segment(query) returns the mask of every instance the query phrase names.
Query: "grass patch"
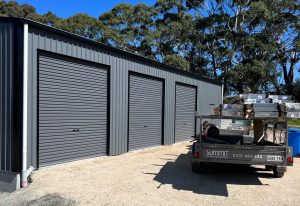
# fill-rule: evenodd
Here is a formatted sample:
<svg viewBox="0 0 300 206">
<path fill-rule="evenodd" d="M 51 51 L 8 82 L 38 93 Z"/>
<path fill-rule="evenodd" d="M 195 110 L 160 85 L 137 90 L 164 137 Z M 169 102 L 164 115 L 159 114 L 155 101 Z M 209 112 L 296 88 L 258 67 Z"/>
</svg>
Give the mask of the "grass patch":
<svg viewBox="0 0 300 206">
<path fill-rule="evenodd" d="M 288 125 L 291 125 L 300 126 L 300 119 L 292 119 L 294 120 L 289 120 L 288 123 Z"/>
</svg>

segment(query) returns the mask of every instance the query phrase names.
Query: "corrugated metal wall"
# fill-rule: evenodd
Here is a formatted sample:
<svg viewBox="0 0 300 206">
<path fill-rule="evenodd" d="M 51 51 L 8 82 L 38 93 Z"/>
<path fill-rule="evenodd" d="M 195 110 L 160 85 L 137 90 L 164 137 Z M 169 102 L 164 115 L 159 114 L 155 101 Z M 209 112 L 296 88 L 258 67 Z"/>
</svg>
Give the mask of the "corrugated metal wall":
<svg viewBox="0 0 300 206">
<path fill-rule="evenodd" d="M 134 71 L 143 74 L 165 79 L 165 95 L 164 144 L 170 144 L 174 143 L 174 129 L 175 93 L 175 82 L 181 82 L 187 84 L 193 85 L 198 87 L 198 107 L 202 113 L 209 110 L 211 106 L 208 104 L 217 104 L 221 102 L 221 86 L 215 85 L 162 70 L 150 64 L 122 55 L 91 45 L 79 42 L 75 40 L 35 28 L 30 27 L 29 34 L 29 55 L 30 83 L 29 88 L 31 96 L 29 101 L 28 108 L 30 116 L 28 120 L 30 127 L 28 131 L 31 138 L 28 142 L 29 159 L 28 164 L 36 167 L 37 125 L 37 62 L 38 49 L 66 55 L 94 62 L 105 64 L 110 66 L 111 77 L 110 122 L 110 155 L 115 155 L 127 152 L 128 116 L 128 71 Z"/>
<path fill-rule="evenodd" d="M 13 98 L 12 93 L 13 85 L 12 87 L 13 77 L 13 24 L 0 22 L 0 170 L 8 171 L 12 171 L 11 157 L 12 159 L 12 150 L 11 152 L 12 144 L 12 110 Z"/>
</svg>

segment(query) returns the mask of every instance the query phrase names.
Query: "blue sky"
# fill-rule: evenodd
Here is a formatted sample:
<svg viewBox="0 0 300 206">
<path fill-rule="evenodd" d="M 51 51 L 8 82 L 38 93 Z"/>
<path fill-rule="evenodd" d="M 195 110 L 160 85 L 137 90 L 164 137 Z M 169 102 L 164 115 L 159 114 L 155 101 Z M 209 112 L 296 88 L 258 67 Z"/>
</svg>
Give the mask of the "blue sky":
<svg viewBox="0 0 300 206">
<path fill-rule="evenodd" d="M 25 3 L 29 4 L 33 6 L 37 9 L 37 13 L 42 14 L 47 13 L 45 12 L 51 11 L 60 17 L 67 17 L 71 16 L 76 13 L 87 13 L 90 15 L 97 17 L 101 14 L 112 9 L 117 4 L 126 2 L 134 5 L 138 3 L 144 3 L 148 5 L 152 5 L 157 1 L 155 0 L 118 0 L 18 0 L 16 1 L 22 4 Z"/>
</svg>

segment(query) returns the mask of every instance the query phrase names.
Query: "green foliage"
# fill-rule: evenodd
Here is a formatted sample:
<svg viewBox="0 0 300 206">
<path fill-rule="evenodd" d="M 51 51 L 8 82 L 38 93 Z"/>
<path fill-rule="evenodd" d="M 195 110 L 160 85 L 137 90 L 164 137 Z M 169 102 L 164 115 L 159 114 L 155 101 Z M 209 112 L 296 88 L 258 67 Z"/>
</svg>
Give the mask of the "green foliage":
<svg viewBox="0 0 300 206">
<path fill-rule="evenodd" d="M 0 16 L 16 16 L 29 18 L 100 42 L 145 56 L 181 69 L 220 80 L 224 83 L 225 94 L 247 92 L 270 92 L 292 94 L 300 101 L 300 83 L 295 81 L 295 73 L 300 71 L 300 46 L 299 25 L 300 3 L 294 0 L 214 0 L 157 0 L 154 6 L 148 6 L 144 4 L 131 5 L 123 2 L 97 18 L 92 17 L 87 14 L 76 14 L 66 19 L 58 17 L 51 12 L 41 15 L 36 13 L 35 8 L 27 4 L 19 4 L 15 1 L 2 1 L 0 3 Z M 280 78 L 285 82 L 279 82 Z"/>
<path fill-rule="evenodd" d="M 190 66 L 188 61 L 184 59 L 177 55 L 173 54 L 174 55 L 169 55 L 165 56 L 165 63 L 167 64 L 181 69 L 187 71 L 189 70 L 189 66 Z"/>
<path fill-rule="evenodd" d="M 99 38 L 99 33 L 101 29 L 99 26 L 96 18 L 92 17 L 87 14 L 83 14 L 79 13 L 80 14 L 76 14 L 65 20 L 66 19 L 59 19 L 55 21 L 54 20 L 53 26 L 61 29 L 66 30 L 79 35 L 86 37 L 86 38 L 95 39 Z"/>
<path fill-rule="evenodd" d="M 148 43 L 149 39 L 151 42 L 151 34 L 154 24 L 154 22 L 151 17 L 155 13 L 153 8 L 148 6 L 144 4 L 138 4 L 135 6 L 129 5 L 131 4 L 122 3 L 113 8 L 112 10 L 103 14 L 99 17 L 99 21 L 106 26 L 106 38 L 108 43 L 114 46 L 121 48 L 125 50 L 136 52 L 146 56 L 152 55 L 151 47 Z"/>
<path fill-rule="evenodd" d="M 300 127 L 300 119 L 292 119 L 294 120 L 289 120 L 288 123 L 289 126 L 296 126 Z"/>
<path fill-rule="evenodd" d="M 31 13 L 35 13 L 35 9 L 32 7 L 26 4 L 22 5 L 19 5 L 17 2 L 13 1 L 9 1 L 7 2 L 3 1 L 1 2 L 0 3 L 0 12 L 2 15 L 9 16 L 26 17 Z"/>
</svg>

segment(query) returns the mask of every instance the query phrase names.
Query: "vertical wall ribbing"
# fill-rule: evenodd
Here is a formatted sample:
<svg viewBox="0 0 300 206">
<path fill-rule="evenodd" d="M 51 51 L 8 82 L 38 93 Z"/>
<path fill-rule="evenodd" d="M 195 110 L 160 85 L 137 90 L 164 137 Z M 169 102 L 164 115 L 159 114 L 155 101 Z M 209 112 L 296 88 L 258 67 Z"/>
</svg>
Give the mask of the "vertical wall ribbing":
<svg viewBox="0 0 300 206">
<path fill-rule="evenodd" d="M 1 22 L 0 25 L 0 87 L 0 170 L 8 171 L 12 171 L 12 140 L 13 136 L 12 131 L 12 121 L 13 115 L 12 111 L 13 97 L 13 51 L 13 24 Z"/>
</svg>

